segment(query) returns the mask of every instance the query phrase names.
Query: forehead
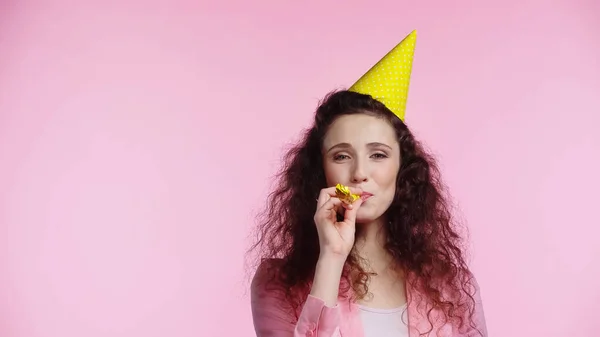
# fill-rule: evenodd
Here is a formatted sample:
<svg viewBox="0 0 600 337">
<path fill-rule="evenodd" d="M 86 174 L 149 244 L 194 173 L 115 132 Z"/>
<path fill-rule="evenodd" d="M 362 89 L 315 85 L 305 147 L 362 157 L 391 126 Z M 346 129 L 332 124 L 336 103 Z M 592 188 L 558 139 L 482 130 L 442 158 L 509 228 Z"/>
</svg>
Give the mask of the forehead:
<svg viewBox="0 0 600 337">
<path fill-rule="evenodd" d="M 336 119 L 329 128 L 325 136 L 323 144 L 325 148 L 330 147 L 342 142 L 349 143 L 356 146 L 365 143 L 378 142 L 391 145 L 396 142 L 396 135 L 394 130 L 390 123 L 384 119 L 364 114 L 355 114 L 351 115 L 343 115 Z"/>
</svg>

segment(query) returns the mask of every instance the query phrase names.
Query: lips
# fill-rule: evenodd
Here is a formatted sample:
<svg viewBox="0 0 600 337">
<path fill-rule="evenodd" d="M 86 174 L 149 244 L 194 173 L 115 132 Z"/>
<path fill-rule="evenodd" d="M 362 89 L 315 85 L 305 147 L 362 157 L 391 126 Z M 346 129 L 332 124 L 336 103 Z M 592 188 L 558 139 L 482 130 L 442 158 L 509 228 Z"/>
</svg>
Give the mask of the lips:
<svg viewBox="0 0 600 337">
<path fill-rule="evenodd" d="M 374 195 L 368 192 L 363 192 L 360 197 L 363 201 L 365 201 Z"/>
</svg>

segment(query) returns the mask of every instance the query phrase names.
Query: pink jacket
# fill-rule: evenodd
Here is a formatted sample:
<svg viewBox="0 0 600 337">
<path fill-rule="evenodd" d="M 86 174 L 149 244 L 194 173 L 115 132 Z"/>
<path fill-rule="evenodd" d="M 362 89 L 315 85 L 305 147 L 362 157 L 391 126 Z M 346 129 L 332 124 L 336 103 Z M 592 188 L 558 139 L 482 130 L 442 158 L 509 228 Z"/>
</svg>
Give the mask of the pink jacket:
<svg viewBox="0 0 600 337">
<path fill-rule="evenodd" d="M 348 303 L 341 294 L 338 304 L 334 307 L 329 307 L 320 299 L 308 294 L 297 320 L 286 301 L 281 291 L 273 290 L 273 285 L 268 285 L 263 281 L 267 275 L 266 269 L 263 265 L 257 272 L 252 283 L 251 298 L 252 312 L 255 330 L 257 337 L 365 337 L 357 305 Z M 432 330 L 429 321 L 420 314 L 410 300 L 419 295 L 416 290 L 410 287 L 407 282 L 407 296 L 409 300 L 408 313 L 409 337 L 419 337 L 423 333 L 431 330 L 430 336 L 447 337 L 469 337 L 480 336 L 478 330 L 487 337 L 487 329 L 482 304 L 478 289 L 475 295 L 476 304 L 475 321 L 476 327 L 465 332 L 459 332 L 449 324 L 435 325 Z"/>
</svg>

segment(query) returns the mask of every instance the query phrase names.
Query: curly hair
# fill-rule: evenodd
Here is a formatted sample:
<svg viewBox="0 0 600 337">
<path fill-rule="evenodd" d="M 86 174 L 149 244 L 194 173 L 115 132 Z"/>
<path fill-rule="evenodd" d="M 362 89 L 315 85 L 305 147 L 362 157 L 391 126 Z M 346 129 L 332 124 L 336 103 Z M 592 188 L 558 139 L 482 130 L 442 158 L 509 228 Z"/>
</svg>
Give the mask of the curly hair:
<svg viewBox="0 0 600 337">
<path fill-rule="evenodd" d="M 404 272 L 413 276 L 406 280 L 423 295 L 425 315 L 433 326 L 431 314 L 433 310 L 442 311 L 446 322 L 452 322 L 459 329 L 472 323 L 475 304 L 473 294 L 474 280 L 465 260 L 458 222 L 454 218 L 447 193 L 434 159 L 415 138 L 404 122 L 397 117 L 383 104 L 370 96 L 345 90 L 339 90 L 328 94 L 317 108 L 313 125 L 303 133 L 302 140 L 287 152 L 282 169 L 277 175 L 277 184 L 269 196 L 264 210 L 259 216 L 259 224 L 256 243 L 251 246 L 250 251 L 259 250 L 258 259 L 279 259 L 281 263 L 277 273 L 272 274 L 272 281 L 283 285 L 290 304 L 296 309 L 301 305 L 304 294 L 309 291 L 319 253 L 318 235 L 313 219 L 317 205 L 315 201 L 321 189 L 327 187 L 323 168 L 322 143 L 328 128 L 338 116 L 353 114 L 367 114 L 386 120 L 395 130 L 401 153 L 401 165 L 397 176 L 395 197 L 385 214 L 387 222 L 385 228 L 387 241 L 385 248 Z M 359 299 L 368 294 L 369 273 L 362 269 L 358 256 L 354 251 L 348 256 L 342 277 Z"/>
</svg>

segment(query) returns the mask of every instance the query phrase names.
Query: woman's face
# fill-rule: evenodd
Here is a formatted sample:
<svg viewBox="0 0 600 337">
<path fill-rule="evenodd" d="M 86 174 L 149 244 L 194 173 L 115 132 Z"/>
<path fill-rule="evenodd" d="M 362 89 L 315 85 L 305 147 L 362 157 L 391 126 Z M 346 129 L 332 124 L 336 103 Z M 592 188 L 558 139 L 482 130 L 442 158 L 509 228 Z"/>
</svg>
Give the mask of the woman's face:
<svg viewBox="0 0 600 337">
<path fill-rule="evenodd" d="M 364 114 L 355 114 L 351 115 L 344 115 L 336 119 L 325 136 L 323 144 L 323 153 L 324 171 L 328 186 L 334 186 L 338 183 L 353 187 L 359 187 L 365 192 L 372 193 L 371 197 L 367 198 L 359 209 L 357 215 L 357 223 L 365 223 L 374 221 L 383 215 L 390 205 L 394 197 L 396 188 L 396 179 L 400 166 L 400 151 L 395 132 L 391 125 L 383 119 Z"/>
</svg>

